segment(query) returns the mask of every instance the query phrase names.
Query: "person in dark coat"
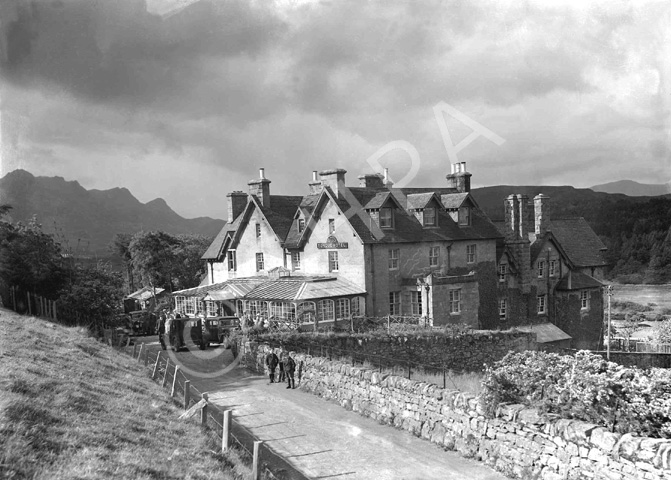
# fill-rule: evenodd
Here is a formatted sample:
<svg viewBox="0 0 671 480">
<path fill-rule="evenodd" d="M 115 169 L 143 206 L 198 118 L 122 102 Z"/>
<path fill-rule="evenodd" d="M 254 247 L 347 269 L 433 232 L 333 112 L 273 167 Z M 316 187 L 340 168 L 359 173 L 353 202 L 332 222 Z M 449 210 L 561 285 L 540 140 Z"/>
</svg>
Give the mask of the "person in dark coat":
<svg viewBox="0 0 671 480">
<path fill-rule="evenodd" d="M 286 355 L 284 365 L 284 370 L 287 380 L 288 384 L 287 389 L 295 388 L 294 374 L 296 366 L 294 359 L 293 359 L 290 351 Z"/>
<path fill-rule="evenodd" d="M 284 382 L 286 377 L 284 369 L 285 353 L 280 349 L 278 349 L 279 357 L 279 382 L 282 383 Z"/>
<path fill-rule="evenodd" d="M 163 350 L 166 350 L 166 346 L 164 338 L 166 318 L 166 316 L 164 312 L 160 314 L 157 324 L 156 323 L 156 328 L 160 343 Z"/>
<path fill-rule="evenodd" d="M 274 351 L 270 350 L 266 357 L 265 362 L 268 369 L 269 375 L 270 383 L 274 383 L 275 371 L 279 362 L 278 358 Z"/>
</svg>

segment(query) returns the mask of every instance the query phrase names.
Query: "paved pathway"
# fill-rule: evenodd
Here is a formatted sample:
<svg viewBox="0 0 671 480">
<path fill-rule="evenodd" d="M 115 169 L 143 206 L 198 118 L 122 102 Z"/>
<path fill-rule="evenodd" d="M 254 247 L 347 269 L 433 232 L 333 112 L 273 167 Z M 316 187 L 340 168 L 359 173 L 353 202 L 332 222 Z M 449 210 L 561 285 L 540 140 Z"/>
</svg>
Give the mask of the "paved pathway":
<svg viewBox="0 0 671 480">
<path fill-rule="evenodd" d="M 215 362 L 203 359 L 198 352 L 179 352 L 176 357 L 186 370 L 194 371 L 199 368 L 209 372 L 200 378 L 196 375 L 190 375 L 193 385 L 201 391 L 207 391 L 212 402 L 220 406 L 232 409 L 234 418 L 307 476 L 314 479 L 373 479 L 388 480 L 473 479 L 492 480 L 506 477 L 481 464 L 440 448 L 405 431 L 382 425 L 299 389 L 287 389 L 285 384 L 269 384 L 268 379 L 239 367 L 214 377 L 213 362 L 220 366 L 231 360 L 229 351 L 218 348 L 221 359 Z"/>
</svg>

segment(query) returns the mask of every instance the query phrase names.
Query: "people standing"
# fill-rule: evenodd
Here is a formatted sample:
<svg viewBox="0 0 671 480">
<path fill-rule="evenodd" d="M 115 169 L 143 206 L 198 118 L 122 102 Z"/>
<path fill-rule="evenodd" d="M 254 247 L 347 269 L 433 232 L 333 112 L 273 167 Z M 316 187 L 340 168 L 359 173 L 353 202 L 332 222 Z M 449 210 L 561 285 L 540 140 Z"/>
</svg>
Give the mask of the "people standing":
<svg viewBox="0 0 671 480">
<path fill-rule="evenodd" d="M 271 349 L 266 356 L 265 362 L 268 369 L 269 375 L 270 383 L 274 383 L 275 371 L 279 362 L 279 360 L 277 356 L 272 349 Z"/>
<path fill-rule="evenodd" d="M 165 342 L 164 337 L 166 322 L 166 316 L 165 312 L 161 312 L 157 323 L 156 328 L 161 346 L 163 350 L 166 350 L 166 346 Z"/>
<path fill-rule="evenodd" d="M 283 349 L 278 349 L 279 357 L 279 383 L 283 383 L 286 377 L 284 369 L 285 353 L 281 350 Z"/>
<path fill-rule="evenodd" d="M 294 375 L 296 365 L 294 360 L 292 357 L 292 352 L 288 352 L 285 358 L 284 369 L 288 384 L 287 389 L 295 388 L 295 384 Z"/>
</svg>

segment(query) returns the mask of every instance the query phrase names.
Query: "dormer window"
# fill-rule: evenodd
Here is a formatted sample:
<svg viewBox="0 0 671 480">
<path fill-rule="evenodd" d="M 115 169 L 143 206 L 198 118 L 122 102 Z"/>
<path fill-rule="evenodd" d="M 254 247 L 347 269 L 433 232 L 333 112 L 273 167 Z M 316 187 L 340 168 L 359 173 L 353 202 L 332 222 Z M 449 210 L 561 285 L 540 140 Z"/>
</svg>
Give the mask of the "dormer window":
<svg viewBox="0 0 671 480">
<path fill-rule="evenodd" d="M 379 214 L 379 224 L 381 228 L 393 228 L 393 213 L 392 208 L 386 207 L 380 209 Z"/>
<path fill-rule="evenodd" d="M 471 224 L 470 207 L 466 206 L 463 206 L 459 208 L 458 217 L 459 225 L 462 225 L 467 226 Z"/>
<path fill-rule="evenodd" d="M 305 229 L 305 219 L 301 218 L 299 219 L 298 220 L 298 232 L 300 233 L 304 231 Z"/>
<path fill-rule="evenodd" d="M 435 208 L 431 207 L 426 207 L 423 212 L 424 226 L 436 226 L 436 212 Z"/>
</svg>

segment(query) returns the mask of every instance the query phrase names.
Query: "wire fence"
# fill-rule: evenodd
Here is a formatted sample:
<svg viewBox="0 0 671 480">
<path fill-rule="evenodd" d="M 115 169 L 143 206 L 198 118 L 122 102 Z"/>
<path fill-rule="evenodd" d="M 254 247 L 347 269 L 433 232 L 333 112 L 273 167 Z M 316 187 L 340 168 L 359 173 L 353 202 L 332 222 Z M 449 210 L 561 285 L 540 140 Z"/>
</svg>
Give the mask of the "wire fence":
<svg viewBox="0 0 671 480">
<path fill-rule="evenodd" d="M 178 364 L 174 364 L 167 355 L 162 355 L 162 350 L 152 352 L 144 343 L 140 347 L 128 343 L 120 346 L 120 350 L 152 369 L 152 378 L 166 388 L 175 402 L 182 406 L 187 414 L 194 415 L 198 413 L 190 409 L 200 410 L 200 422 L 203 427 L 214 431 L 222 441 L 222 453 L 234 447 L 243 457 L 252 462 L 253 479 L 286 480 L 304 480 L 308 478 L 245 427 L 234 419 L 232 413 L 228 413 L 220 407 L 208 401 L 207 393 L 201 392 L 182 371 Z"/>
</svg>

